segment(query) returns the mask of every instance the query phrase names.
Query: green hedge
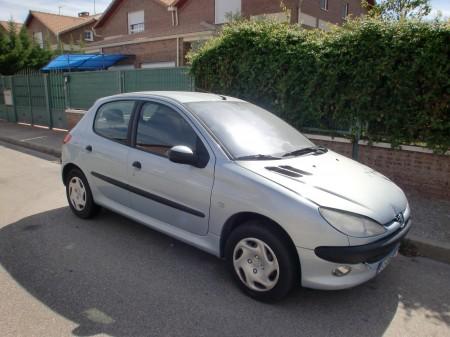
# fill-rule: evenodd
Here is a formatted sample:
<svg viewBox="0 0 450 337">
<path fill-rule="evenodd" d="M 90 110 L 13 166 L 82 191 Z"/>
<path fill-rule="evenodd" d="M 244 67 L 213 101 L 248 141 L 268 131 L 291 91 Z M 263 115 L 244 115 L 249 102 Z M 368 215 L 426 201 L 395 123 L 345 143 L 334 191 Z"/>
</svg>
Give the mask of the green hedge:
<svg viewBox="0 0 450 337">
<path fill-rule="evenodd" d="M 412 21 L 394 22 L 384 22 L 373 19 L 352 21 L 327 33 L 317 30 L 303 30 L 295 26 L 267 21 L 254 22 L 244 21 L 225 26 L 221 34 L 190 55 L 190 59 L 197 86 L 203 90 L 236 96 L 263 106 L 282 117 L 298 128 L 315 127 L 330 129 L 360 129 L 365 139 L 390 141 L 393 145 L 417 143 L 423 144 L 441 153 L 450 148 L 450 119 L 449 115 L 450 79 L 450 62 L 449 58 L 450 32 L 450 23 L 428 23 Z"/>
</svg>

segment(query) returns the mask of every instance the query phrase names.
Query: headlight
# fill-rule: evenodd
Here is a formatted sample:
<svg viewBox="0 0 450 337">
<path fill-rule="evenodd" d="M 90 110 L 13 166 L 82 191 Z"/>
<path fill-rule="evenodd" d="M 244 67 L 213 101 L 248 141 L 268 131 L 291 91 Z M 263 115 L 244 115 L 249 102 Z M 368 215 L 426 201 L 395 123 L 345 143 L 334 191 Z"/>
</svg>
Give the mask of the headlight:
<svg viewBox="0 0 450 337">
<path fill-rule="evenodd" d="M 375 221 L 363 216 L 351 213 L 320 207 L 319 211 L 323 218 L 332 226 L 341 232 L 347 235 L 354 237 L 369 237 L 378 235 L 382 234 L 386 231 L 384 227 Z"/>
</svg>

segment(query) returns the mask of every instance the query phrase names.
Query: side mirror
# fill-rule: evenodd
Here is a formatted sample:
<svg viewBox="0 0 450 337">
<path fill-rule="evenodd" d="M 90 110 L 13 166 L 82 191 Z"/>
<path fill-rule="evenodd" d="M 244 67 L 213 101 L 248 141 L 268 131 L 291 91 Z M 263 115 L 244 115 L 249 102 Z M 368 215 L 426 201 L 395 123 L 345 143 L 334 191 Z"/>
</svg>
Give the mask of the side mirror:
<svg viewBox="0 0 450 337">
<path fill-rule="evenodd" d="M 169 160 L 176 163 L 192 165 L 195 166 L 197 163 L 197 157 L 194 153 L 189 147 L 181 145 L 178 145 L 173 147 L 169 150 L 168 155 Z"/>
</svg>

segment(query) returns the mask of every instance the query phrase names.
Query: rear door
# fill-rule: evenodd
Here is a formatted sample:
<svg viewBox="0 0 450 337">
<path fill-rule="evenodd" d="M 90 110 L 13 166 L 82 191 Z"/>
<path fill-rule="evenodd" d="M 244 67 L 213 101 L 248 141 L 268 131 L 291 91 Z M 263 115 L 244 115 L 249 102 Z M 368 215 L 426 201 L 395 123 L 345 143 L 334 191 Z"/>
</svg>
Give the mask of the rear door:
<svg viewBox="0 0 450 337">
<path fill-rule="evenodd" d="M 208 148 L 206 143 L 199 135 L 191 121 L 180 111 L 160 102 L 145 102 L 136 117 L 135 128 L 135 144 L 130 150 L 128 162 L 128 177 L 132 190 L 132 208 L 149 217 L 157 224 L 170 225 L 197 235 L 205 235 L 208 230 L 208 224 L 211 192 L 213 187 L 215 159 L 212 151 Z M 167 152 L 172 146 L 181 145 L 187 146 L 206 159 L 202 168 L 171 162 L 168 158 Z"/>
<path fill-rule="evenodd" d="M 89 132 L 85 140 L 84 162 L 88 172 L 92 187 L 94 195 L 96 201 L 107 206 L 117 207 L 121 206 L 130 207 L 130 193 L 125 187 L 127 180 L 127 160 L 129 153 L 132 114 L 137 103 L 132 100 L 116 101 L 108 102 L 99 107 L 96 113 L 93 126 L 93 132 Z"/>
</svg>

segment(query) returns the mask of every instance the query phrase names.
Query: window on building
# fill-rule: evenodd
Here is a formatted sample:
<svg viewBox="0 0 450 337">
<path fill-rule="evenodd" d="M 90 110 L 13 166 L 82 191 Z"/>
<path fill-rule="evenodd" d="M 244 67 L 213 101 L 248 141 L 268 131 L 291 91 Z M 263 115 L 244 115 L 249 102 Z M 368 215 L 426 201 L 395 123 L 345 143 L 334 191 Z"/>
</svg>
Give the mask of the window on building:
<svg viewBox="0 0 450 337">
<path fill-rule="evenodd" d="M 349 3 L 345 3 L 342 5 L 341 14 L 342 19 L 346 19 L 349 13 Z"/>
<path fill-rule="evenodd" d="M 42 32 L 34 32 L 33 34 L 33 38 L 36 43 L 42 48 L 44 47 L 43 34 Z"/>
<path fill-rule="evenodd" d="M 235 15 L 239 15 L 241 13 L 242 1 L 243 0 L 215 0 L 215 23 L 218 24 L 222 24 L 228 22 L 231 16 Z"/>
<path fill-rule="evenodd" d="M 93 38 L 93 32 L 89 30 L 90 31 L 85 31 L 84 34 L 84 40 L 87 41 L 91 41 L 95 40 Z"/>
<path fill-rule="evenodd" d="M 320 2 L 320 8 L 324 10 L 328 10 L 328 0 L 319 0 Z"/>
<path fill-rule="evenodd" d="M 142 9 L 141 11 L 129 12 L 128 15 L 128 30 L 129 34 L 134 34 L 145 31 L 144 18 L 144 12 Z"/>
</svg>

